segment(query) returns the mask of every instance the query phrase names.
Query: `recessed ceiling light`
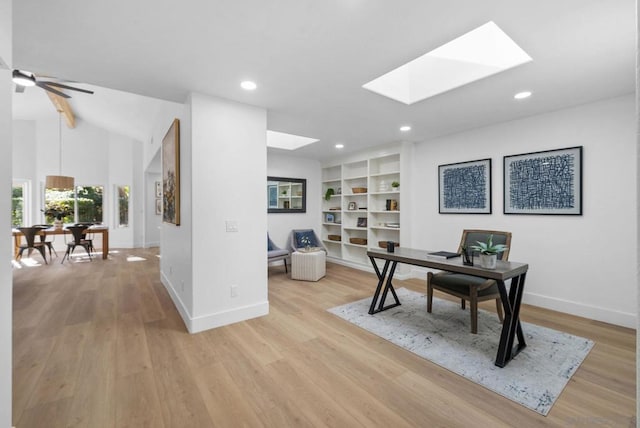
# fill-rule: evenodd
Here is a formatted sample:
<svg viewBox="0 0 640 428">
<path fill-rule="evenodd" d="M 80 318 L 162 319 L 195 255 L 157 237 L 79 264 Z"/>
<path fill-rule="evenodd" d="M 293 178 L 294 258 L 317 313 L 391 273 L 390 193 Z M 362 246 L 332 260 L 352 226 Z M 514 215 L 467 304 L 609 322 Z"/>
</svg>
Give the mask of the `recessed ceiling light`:
<svg viewBox="0 0 640 428">
<path fill-rule="evenodd" d="M 255 90 L 257 87 L 256 83 L 252 81 L 245 81 L 241 82 L 241 87 L 246 90 Z"/>
<path fill-rule="evenodd" d="M 405 125 L 400 127 L 400 131 L 405 132 L 407 132 L 411 130 L 411 126 Z"/>
<path fill-rule="evenodd" d="M 409 105 L 520 65 L 532 61 L 532 58 L 493 22 L 489 22 L 401 66 L 363 85 L 363 88 L 403 103 Z"/>
<path fill-rule="evenodd" d="M 520 92 L 514 95 L 514 99 L 520 100 L 523 99 L 530 97 L 532 94 L 532 92 L 528 91 L 522 91 L 524 92 Z"/>
<path fill-rule="evenodd" d="M 337 149 L 341 149 L 344 148 L 344 145 L 339 143 L 335 145 L 336 150 Z"/>
<path fill-rule="evenodd" d="M 290 150 L 294 150 L 299 148 L 313 143 L 319 141 L 317 139 L 301 136 L 279 132 L 267 130 L 267 146 L 269 147 Z"/>
</svg>

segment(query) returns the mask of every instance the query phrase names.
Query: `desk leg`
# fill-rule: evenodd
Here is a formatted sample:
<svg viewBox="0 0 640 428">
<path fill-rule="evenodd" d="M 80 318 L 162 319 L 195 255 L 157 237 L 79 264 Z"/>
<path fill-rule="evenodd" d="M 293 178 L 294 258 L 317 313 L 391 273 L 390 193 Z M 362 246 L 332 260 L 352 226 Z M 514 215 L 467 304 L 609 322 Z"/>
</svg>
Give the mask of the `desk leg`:
<svg viewBox="0 0 640 428">
<path fill-rule="evenodd" d="M 394 261 L 385 285 L 385 280 L 391 261 L 386 259 L 382 274 L 380 271 L 373 257 L 370 257 L 371 262 L 378 278 L 378 283 L 368 313 L 371 315 L 396 306 L 401 305 L 396 294 L 391 281 L 397 265 Z M 395 303 L 385 307 L 384 303 L 389 290 L 391 291 L 395 301 Z M 385 286 L 381 299 L 380 296 L 380 292 L 381 294 L 383 283 Z M 378 304 L 378 308 L 375 307 L 377 302 Z M 380 298 L 380 302 L 378 303 L 379 298 Z"/>
<path fill-rule="evenodd" d="M 506 287 L 503 281 L 498 281 L 498 285 L 505 314 L 495 365 L 499 367 L 503 367 L 524 348 L 526 347 L 524 336 L 519 318 L 519 315 L 526 273 L 512 279 L 509 295 L 507 297 Z M 516 335 L 518 339 L 518 344 L 517 349 L 513 352 L 513 343 Z"/>
</svg>

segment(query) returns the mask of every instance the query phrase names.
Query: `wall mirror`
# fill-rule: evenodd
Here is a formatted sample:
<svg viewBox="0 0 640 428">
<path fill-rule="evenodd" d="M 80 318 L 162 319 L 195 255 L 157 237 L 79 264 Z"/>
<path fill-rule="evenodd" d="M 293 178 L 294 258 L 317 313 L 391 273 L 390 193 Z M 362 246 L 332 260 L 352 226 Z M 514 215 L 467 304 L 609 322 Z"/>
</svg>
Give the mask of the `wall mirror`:
<svg viewBox="0 0 640 428">
<path fill-rule="evenodd" d="M 275 177 L 268 176 L 267 179 L 267 191 L 268 213 L 306 213 L 306 179 Z"/>
</svg>

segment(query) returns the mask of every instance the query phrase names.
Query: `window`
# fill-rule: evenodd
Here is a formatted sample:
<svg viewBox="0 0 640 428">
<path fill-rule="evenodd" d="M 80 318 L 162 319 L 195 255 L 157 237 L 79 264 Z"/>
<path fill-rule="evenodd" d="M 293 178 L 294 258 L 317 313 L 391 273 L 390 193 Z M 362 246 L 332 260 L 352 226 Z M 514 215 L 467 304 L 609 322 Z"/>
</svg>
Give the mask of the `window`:
<svg viewBox="0 0 640 428">
<path fill-rule="evenodd" d="M 30 217 L 28 207 L 28 186 L 29 182 L 26 180 L 13 180 L 12 189 L 11 221 L 13 227 L 17 227 L 26 226 L 27 224 L 26 220 Z"/>
<path fill-rule="evenodd" d="M 82 222 L 103 223 L 103 186 L 76 186 L 76 196 L 78 217 L 78 222 Z"/>
<path fill-rule="evenodd" d="M 117 209 L 116 213 L 117 221 L 117 227 L 128 227 L 129 215 L 130 186 L 116 186 L 117 200 Z"/>
<path fill-rule="evenodd" d="M 59 218 L 65 223 L 85 222 L 102 223 L 103 219 L 103 186 L 77 186 L 75 190 L 67 189 L 63 190 L 53 189 L 45 189 L 45 223 L 53 223 L 53 219 Z"/>
</svg>

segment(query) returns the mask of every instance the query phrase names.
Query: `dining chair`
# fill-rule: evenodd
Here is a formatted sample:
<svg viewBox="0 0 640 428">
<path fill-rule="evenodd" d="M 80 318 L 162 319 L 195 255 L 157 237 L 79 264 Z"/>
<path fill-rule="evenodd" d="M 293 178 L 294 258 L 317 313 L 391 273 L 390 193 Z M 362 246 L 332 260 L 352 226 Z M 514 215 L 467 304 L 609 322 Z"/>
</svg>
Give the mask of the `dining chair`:
<svg viewBox="0 0 640 428">
<path fill-rule="evenodd" d="M 41 229 L 37 227 L 19 227 L 18 230 L 24 235 L 26 243 L 20 245 L 18 254 L 16 258 L 17 260 L 22 258 L 22 255 L 25 250 L 27 250 L 29 256 L 34 249 L 38 250 L 42 256 L 46 264 L 48 264 L 46 257 L 45 244 L 39 241 L 36 241 L 36 236 Z"/>
<path fill-rule="evenodd" d="M 461 298 L 461 308 L 465 309 L 467 299 L 470 303 L 471 333 L 477 334 L 478 325 L 477 321 L 478 303 L 489 300 L 496 300 L 496 310 L 501 323 L 504 318 L 502 304 L 498 287 L 495 280 L 481 278 L 469 275 L 447 272 L 429 273 L 427 275 L 427 312 L 432 313 L 433 289 Z M 498 254 L 498 259 L 507 261 L 511 244 L 511 232 L 484 230 L 464 230 L 462 236 L 458 250 L 461 254 L 463 247 L 468 248 L 480 242 L 486 242 L 489 236 L 493 234 L 493 243 L 507 245 L 506 250 Z"/>
<path fill-rule="evenodd" d="M 87 226 L 79 225 L 81 226 L 74 226 L 76 225 L 66 227 L 67 230 L 70 230 L 73 236 L 73 240 L 67 243 L 67 249 L 60 264 L 64 263 L 65 259 L 70 258 L 77 245 L 85 249 L 90 260 L 92 260 L 91 255 L 91 248 L 92 244 L 82 237 L 86 235 Z"/>
<path fill-rule="evenodd" d="M 43 233 L 38 234 L 40 241 L 41 242 L 48 248 L 49 252 L 50 260 L 52 259 L 52 252 L 56 254 L 56 257 L 58 257 L 57 252 L 55 249 L 53 244 L 55 240 L 55 234 L 54 236 L 51 240 L 47 240 L 47 234 Z M 52 225 L 46 224 L 40 224 L 32 226 L 37 228 L 41 231 L 43 231 L 51 227 L 52 227 Z"/>
</svg>

